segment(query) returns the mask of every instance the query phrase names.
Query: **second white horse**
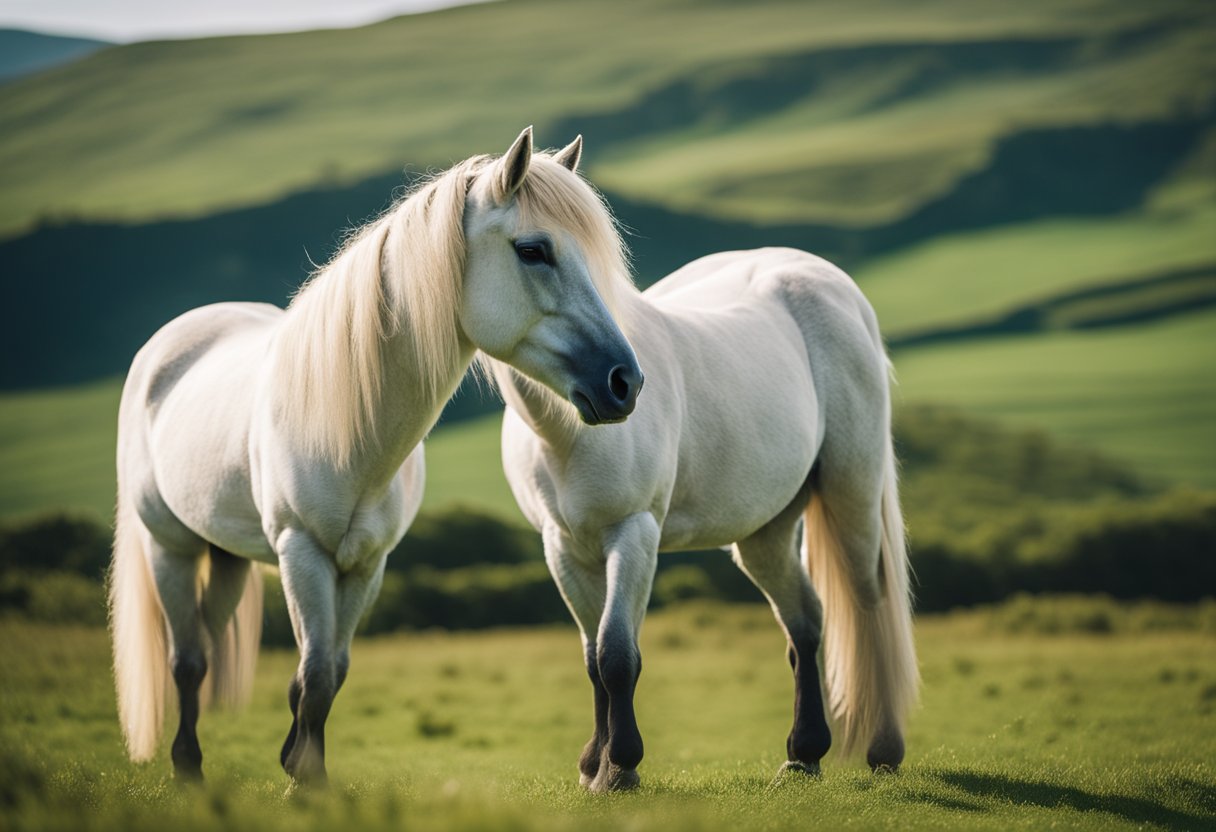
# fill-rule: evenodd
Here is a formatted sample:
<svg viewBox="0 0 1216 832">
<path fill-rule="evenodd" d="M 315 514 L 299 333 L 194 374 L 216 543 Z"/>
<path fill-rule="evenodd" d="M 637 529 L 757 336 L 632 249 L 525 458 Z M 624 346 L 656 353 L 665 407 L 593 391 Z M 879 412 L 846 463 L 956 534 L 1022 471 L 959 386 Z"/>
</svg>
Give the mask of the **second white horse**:
<svg viewBox="0 0 1216 832">
<path fill-rule="evenodd" d="M 509 406 L 503 426 L 503 457 L 508 480 L 525 515 L 541 532 L 550 569 L 581 631 L 595 700 L 595 729 L 579 761 L 581 781 L 596 792 L 635 786 L 643 748 L 632 701 L 641 666 L 637 637 L 649 598 L 659 550 L 703 549 L 733 544 L 734 559 L 768 598 L 787 635 L 796 684 L 794 725 L 788 739 L 786 769 L 815 773 L 831 742 L 816 657 L 822 643 L 828 711 L 835 719 L 843 752 L 863 748 L 874 769 L 896 769 L 904 757 L 903 722 L 919 688 L 908 595 L 908 571 L 890 428 L 889 367 L 874 313 L 853 281 L 830 263 L 799 250 L 768 249 L 714 255 L 689 264 L 642 294 L 630 293 L 618 300 L 618 320 L 633 345 L 648 383 L 628 423 L 587 431 L 555 396 L 497 362 L 494 372 Z"/>
</svg>

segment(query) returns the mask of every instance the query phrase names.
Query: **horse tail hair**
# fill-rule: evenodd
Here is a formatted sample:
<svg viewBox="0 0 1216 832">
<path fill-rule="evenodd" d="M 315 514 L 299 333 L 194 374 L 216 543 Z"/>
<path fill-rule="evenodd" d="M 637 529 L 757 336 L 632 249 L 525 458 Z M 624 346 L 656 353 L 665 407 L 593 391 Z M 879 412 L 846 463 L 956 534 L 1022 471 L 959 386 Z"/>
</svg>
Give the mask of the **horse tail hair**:
<svg viewBox="0 0 1216 832">
<path fill-rule="evenodd" d="M 880 564 L 876 575 L 861 575 L 845 555 L 830 512 L 821 495 L 814 493 L 805 514 L 806 561 L 824 609 L 823 660 L 827 707 L 838 733 L 838 751 L 849 757 L 864 748 L 882 748 L 884 743 L 899 743 L 897 761 L 903 757 L 902 740 L 904 719 L 918 698 L 919 676 L 912 633 L 909 569 L 898 490 L 895 454 L 888 430 L 882 483 Z"/>
<path fill-rule="evenodd" d="M 209 632 L 211 651 L 208 688 L 209 704 L 238 709 L 247 704 L 251 694 L 261 636 L 263 613 L 263 585 L 261 572 L 257 567 L 212 546 L 210 553 L 210 572 L 202 600 L 205 619 L 210 597 L 215 594 L 240 593 L 240 599 L 233 614 L 227 621 L 213 622 L 218 632 Z"/>
<path fill-rule="evenodd" d="M 108 575 L 108 606 L 119 717 L 129 756 L 134 761 L 147 761 L 155 753 L 163 726 L 166 694 L 170 682 L 167 625 L 142 539 L 142 524 L 133 506 L 119 488 L 112 559 Z"/>
</svg>

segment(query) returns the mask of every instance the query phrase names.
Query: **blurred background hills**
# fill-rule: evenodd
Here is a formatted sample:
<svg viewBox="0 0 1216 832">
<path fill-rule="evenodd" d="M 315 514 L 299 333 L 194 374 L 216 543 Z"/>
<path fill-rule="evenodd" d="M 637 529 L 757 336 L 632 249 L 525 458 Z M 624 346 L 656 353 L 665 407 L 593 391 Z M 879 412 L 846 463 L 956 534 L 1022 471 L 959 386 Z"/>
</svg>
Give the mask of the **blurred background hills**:
<svg viewBox="0 0 1216 832">
<path fill-rule="evenodd" d="M 730 3 L 509 0 L 402 17 L 355 29 L 113 45 L 0 32 L 0 275 L 5 295 L 0 350 L 0 515 L 14 523 L 43 511 L 82 510 L 104 519 L 113 500 L 113 438 L 121 377 L 134 352 L 163 322 L 193 306 L 226 299 L 281 303 L 352 227 L 379 212 L 416 176 L 478 152 L 500 152 L 526 123 L 544 146 L 586 135 L 585 169 L 629 230 L 638 284 L 647 285 L 684 262 L 711 251 L 765 245 L 798 245 L 848 268 L 876 307 L 897 364 L 900 434 L 913 545 L 922 551 L 922 597 L 939 606 L 1054 588 L 1137 594 L 1139 572 L 1088 587 L 1068 569 L 1163 556 L 1179 559 L 1194 596 L 1197 561 L 1216 527 L 1216 405 L 1216 7 L 1206 3 L 1067 0 L 975 5 L 958 0 Z M 498 469 L 497 402 L 466 389 L 431 439 L 427 507 L 437 530 L 463 505 L 509 525 L 521 522 Z M 734 591 L 677 571 L 668 594 Z M 1158 587 L 1143 594 L 1187 596 Z"/>
</svg>

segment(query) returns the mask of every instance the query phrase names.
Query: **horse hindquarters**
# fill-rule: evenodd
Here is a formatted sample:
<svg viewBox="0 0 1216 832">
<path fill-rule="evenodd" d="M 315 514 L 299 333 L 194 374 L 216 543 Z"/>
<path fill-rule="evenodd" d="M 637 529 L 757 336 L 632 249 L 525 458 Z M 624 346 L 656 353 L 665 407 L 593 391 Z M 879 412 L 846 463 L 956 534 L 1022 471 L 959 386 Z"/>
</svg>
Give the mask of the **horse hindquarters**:
<svg viewBox="0 0 1216 832">
<path fill-rule="evenodd" d="M 807 564 L 824 609 L 824 670 L 829 710 L 838 726 L 842 754 L 849 755 L 865 746 L 871 768 L 895 770 L 904 757 L 903 728 L 905 717 L 918 696 L 919 676 L 913 642 L 904 529 L 898 494 L 894 452 L 888 430 L 883 446 L 882 478 L 875 502 L 866 498 L 864 507 L 852 498 L 861 491 L 848 487 L 835 492 L 832 471 L 825 469 L 806 513 L 805 541 Z M 877 525 L 877 558 L 872 550 Z"/>
</svg>

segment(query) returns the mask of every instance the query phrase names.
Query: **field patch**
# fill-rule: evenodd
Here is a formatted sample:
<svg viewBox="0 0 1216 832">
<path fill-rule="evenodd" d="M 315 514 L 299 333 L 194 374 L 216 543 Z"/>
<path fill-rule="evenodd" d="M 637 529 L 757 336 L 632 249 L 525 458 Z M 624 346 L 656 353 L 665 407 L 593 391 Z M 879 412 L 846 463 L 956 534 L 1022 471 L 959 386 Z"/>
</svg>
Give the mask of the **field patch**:
<svg viewBox="0 0 1216 832">
<path fill-rule="evenodd" d="M 823 779 L 774 781 L 791 719 L 793 688 L 778 628 L 764 607 L 696 605 L 652 616 L 642 634 L 646 666 L 638 691 L 639 720 L 647 745 L 640 793 L 593 798 L 577 787 L 575 761 L 591 726 L 591 697 L 573 627 L 452 635 L 437 633 L 359 640 L 354 647 L 352 674 L 335 704 L 326 737 L 334 789 L 330 796 L 289 798 L 276 753 L 288 724 L 285 687 L 296 660 L 293 653 L 272 651 L 262 656 L 252 708 L 241 714 L 204 713 L 200 733 L 210 785 L 197 792 L 174 789 L 166 747 L 149 766 L 135 767 L 122 756 L 103 631 L 0 623 L 4 718 L 0 728 L 5 825 L 153 828 L 358 828 L 505 829 L 911 828 L 1036 829 L 1200 828 L 1215 823 L 1216 679 L 1211 666 L 1212 636 L 1190 631 L 1111 635 L 1010 636 L 980 616 L 922 619 L 916 631 L 925 683 L 922 706 L 911 719 L 906 767 L 898 777 L 875 778 L 862 766 L 827 757 Z"/>
<path fill-rule="evenodd" d="M 1025 337 L 1014 336 L 907 350 L 897 355 L 898 397 L 905 402 L 942 402 L 1015 426 L 1039 425 L 1056 435 L 1106 452 L 1155 477 L 1205 486 L 1216 484 L 1216 445 L 1211 438 L 1212 425 L 1216 423 L 1216 383 L 1211 372 L 1216 360 L 1216 312 L 1209 310 L 1154 322 L 1111 329 L 1057 332 Z"/>
</svg>

